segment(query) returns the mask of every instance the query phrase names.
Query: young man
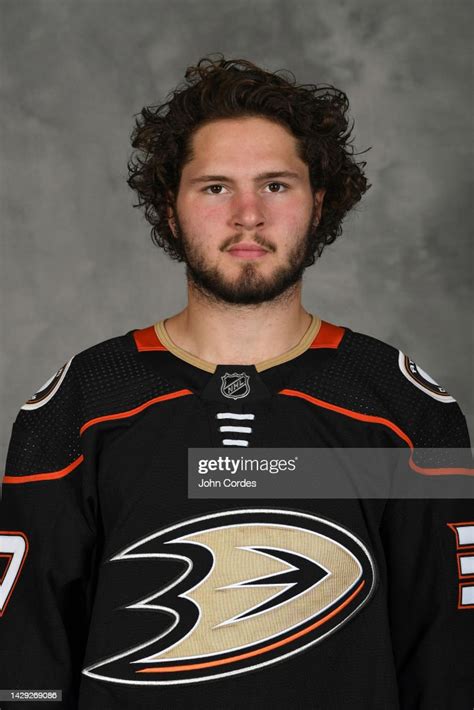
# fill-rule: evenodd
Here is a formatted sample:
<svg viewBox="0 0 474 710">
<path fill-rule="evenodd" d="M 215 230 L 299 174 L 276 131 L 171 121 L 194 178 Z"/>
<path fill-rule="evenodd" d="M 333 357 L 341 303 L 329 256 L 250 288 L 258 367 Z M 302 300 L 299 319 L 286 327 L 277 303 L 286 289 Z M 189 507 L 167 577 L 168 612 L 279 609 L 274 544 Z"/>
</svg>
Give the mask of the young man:
<svg viewBox="0 0 474 710">
<path fill-rule="evenodd" d="M 307 312 L 300 301 L 303 272 L 341 232 L 342 218 L 368 188 L 361 164 L 355 163 L 349 150 L 345 94 L 333 88 L 300 87 L 247 61 L 202 60 L 185 74 L 189 84 L 158 109 L 144 109 L 132 140 L 139 160 L 130 163 L 129 183 L 138 193 L 158 245 L 187 267 L 188 304 L 180 313 L 98 344 L 72 357 L 21 409 L 13 426 L 0 507 L 0 577 L 1 689 L 62 690 L 62 707 L 89 710 L 128 708 L 316 708 L 320 710 L 467 709 L 474 705 L 472 650 L 474 603 L 474 512 L 471 499 L 434 500 L 300 495 L 300 473 L 282 472 L 290 488 L 286 497 L 245 493 L 257 477 L 214 476 L 215 487 L 241 485 L 233 497 L 191 497 L 188 488 L 189 452 L 202 447 L 239 461 L 247 449 L 326 449 L 400 449 L 411 457 L 403 476 L 436 484 L 451 478 L 472 480 L 472 469 L 453 454 L 470 446 L 464 415 L 453 398 L 398 349 Z M 414 457 L 415 447 L 443 448 L 443 462 Z"/>
</svg>

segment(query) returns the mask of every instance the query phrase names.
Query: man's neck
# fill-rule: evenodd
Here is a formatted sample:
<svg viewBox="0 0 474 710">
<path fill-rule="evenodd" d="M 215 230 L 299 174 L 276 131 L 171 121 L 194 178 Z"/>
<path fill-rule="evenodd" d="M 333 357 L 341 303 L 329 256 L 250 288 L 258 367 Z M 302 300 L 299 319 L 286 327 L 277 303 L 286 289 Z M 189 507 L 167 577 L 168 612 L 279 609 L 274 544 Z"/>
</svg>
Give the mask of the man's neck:
<svg viewBox="0 0 474 710">
<path fill-rule="evenodd" d="M 254 364 L 280 355 L 288 351 L 300 341 L 311 324 L 312 317 L 303 307 L 299 299 L 281 306 L 271 302 L 253 306 L 237 307 L 230 305 L 222 309 L 208 306 L 192 301 L 180 312 L 165 320 L 165 328 L 172 342 L 193 355 L 210 363 Z"/>
</svg>

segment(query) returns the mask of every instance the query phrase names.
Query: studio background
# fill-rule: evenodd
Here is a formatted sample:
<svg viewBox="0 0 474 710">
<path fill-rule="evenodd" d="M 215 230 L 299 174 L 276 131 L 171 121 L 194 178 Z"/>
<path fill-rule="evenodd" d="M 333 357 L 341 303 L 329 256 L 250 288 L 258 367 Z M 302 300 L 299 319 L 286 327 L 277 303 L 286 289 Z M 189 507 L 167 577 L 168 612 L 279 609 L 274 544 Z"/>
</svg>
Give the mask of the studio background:
<svg viewBox="0 0 474 710">
<path fill-rule="evenodd" d="M 152 245 L 147 224 L 126 181 L 133 116 L 145 105 L 160 104 L 184 77 L 185 68 L 211 52 L 222 52 L 228 58 L 246 58 L 270 70 L 291 69 L 299 83 L 331 83 L 349 94 L 356 150 L 372 149 L 357 158 L 366 161 L 371 188 L 344 223 L 344 233 L 304 275 L 303 305 L 324 319 L 369 334 L 399 347 L 457 399 L 474 434 L 472 371 L 472 192 L 472 52 L 470 42 L 473 14 L 468 0 L 403 0 L 397 3 L 376 0 L 324 1 L 235 0 L 231 2 L 142 0 L 0 0 L 2 15 L 1 207 L 2 217 L 0 294 L 2 299 L 0 454 L 3 466 L 12 425 L 20 406 L 70 357 L 93 344 L 176 313 L 186 305 L 185 269 Z"/>
</svg>

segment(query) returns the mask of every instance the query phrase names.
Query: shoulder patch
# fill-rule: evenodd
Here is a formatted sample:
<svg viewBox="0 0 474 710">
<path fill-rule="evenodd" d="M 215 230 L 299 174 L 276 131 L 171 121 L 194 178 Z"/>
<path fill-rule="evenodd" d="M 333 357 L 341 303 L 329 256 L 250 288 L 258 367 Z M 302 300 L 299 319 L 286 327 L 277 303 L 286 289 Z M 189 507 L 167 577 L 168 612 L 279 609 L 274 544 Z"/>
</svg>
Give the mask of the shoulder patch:
<svg viewBox="0 0 474 710">
<path fill-rule="evenodd" d="M 401 351 L 399 351 L 398 363 L 401 372 L 413 385 L 436 400 L 445 403 L 451 403 L 457 401 L 443 388 L 427 373 L 422 369 L 411 359 Z"/>
<path fill-rule="evenodd" d="M 24 410 L 32 410 L 41 407 L 51 400 L 59 389 L 64 379 L 73 359 L 73 357 L 68 361 L 34 393 L 20 408 Z"/>
</svg>

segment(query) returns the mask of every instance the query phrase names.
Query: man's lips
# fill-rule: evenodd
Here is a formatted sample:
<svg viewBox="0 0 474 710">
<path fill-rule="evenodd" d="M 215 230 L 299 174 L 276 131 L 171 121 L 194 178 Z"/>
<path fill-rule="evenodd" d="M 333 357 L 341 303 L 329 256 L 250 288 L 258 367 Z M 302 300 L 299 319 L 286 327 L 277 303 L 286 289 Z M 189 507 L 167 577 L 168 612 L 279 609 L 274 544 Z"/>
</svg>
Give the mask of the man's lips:
<svg viewBox="0 0 474 710">
<path fill-rule="evenodd" d="M 267 250 L 255 244 L 251 243 L 240 243 L 233 246 L 228 250 L 231 255 L 236 256 L 251 258 L 261 257 L 267 253 Z"/>
</svg>

